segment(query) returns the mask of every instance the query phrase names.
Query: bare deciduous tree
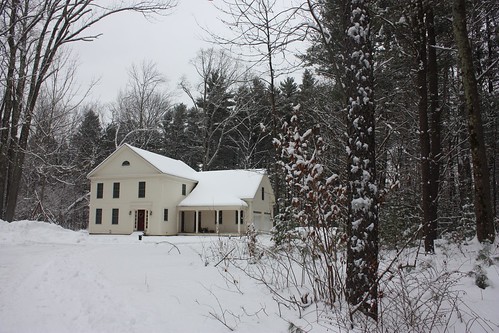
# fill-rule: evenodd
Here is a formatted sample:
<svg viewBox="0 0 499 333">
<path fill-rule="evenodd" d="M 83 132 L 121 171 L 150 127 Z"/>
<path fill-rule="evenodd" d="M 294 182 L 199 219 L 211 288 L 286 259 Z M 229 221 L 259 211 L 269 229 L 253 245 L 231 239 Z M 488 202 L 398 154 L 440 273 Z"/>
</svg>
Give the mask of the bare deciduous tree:
<svg viewBox="0 0 499 333">
<path fill-rule="evenodd" d="M 235 117 L 233 93 L 240 78 L 239 64 L 237 60 L 233 59 L 225 50 L 207 49 L 200 50 L 196 58 L 192 62 L 200 80 L 197 89 L 199 96 L 195 96 L 187 81 L 182 82 L 181 87 L 194 103 L 195 107 L 201 118 L 200 133 L 198 138 L 199 144 L 202 148 L 202 160 L 201 162 L 203 170 L 209 170 L 213 169 L 215 163 L 226 142 L 227 134 L 235 128 L 232 124 Z"/>
<path fill-rule="evenodd" d="M 88 29 L 107 17 L 123 11 L 135 11 L 145 15 L 165 13 L 175 5 L 174 0 L 154 1 L 129 1 L 111 2 L 107 6 L 92 0 L 77 0 L 73 1 L 53 0 L 44 1 L 32 0 L 21 1 L 13 0 L 1 2 L 0 21 L 0 58 L 3 70 L 0 75 L 2 102 L 0 116 L 0 217 L 9 221 L 13 219 L 17 203 L 21 178 L 34 112 L 43 82 L 53 74 L 52 65 L 65 45 L 73 42 L 94 40 L 98 35 L 87 34 Z"/>
<path fill-rule="evenodd" d="M 304 40 L 307 25 L 302 23 L 298 18 L 303 6 L 294 6 L 291 2 L 283 6 L 275 0 L 224 0 L 223 5 L 217 6 L 223 15 L 222 20 L 232 32 L 231 36 L 212 35 L 216 42 L 229 48 L 229 50 L 249 62 L 252 69 L 259 70 L 263 68 L 261 78 L 268 83 L 268 94 L 271 117 L 271 133 L 273 138 L 277 138 L 281 125 L 281 118 L 278 113 L 276 80 L 279 75 L 286 74 L 296 68 L 296 64 L 290 61 L 290 49 L 293 42 Z M 282 179 L 280 179 L 278 167 L 274 162 L 274 169 L 271 174 L 274 188 L 277 197 L 281 197 L 281 187 Z M 273 159 L 278 160 L 277 152 Z"/>
<path fill-rule="evenodd" d="M 116 133 L 115 144 L 117 146 L 124 142 L 128 142 L 146 149 L 151 144 L 153 139 L 157 140 L 161 122 L 165 114 L 171 107 L 170 101 L 171 97 L 165 86 L 166 82 L 166 78 L 157 70 L 157 65 L 151 62 L 143 62 L 140 66 L 133 64 L 129 70 L 129 80 L 127 86 L 124 91 L 120 92 L 117 102 L 113 109 L 113 117 L 119 128 Z"/>
</svg>

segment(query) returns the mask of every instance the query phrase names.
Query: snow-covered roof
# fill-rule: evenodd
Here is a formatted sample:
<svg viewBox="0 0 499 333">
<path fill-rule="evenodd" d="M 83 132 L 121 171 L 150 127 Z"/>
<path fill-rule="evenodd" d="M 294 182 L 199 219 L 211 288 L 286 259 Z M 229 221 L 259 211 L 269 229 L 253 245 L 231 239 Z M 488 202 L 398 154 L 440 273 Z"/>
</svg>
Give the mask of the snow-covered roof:
<svg viewBox="0 0 499 333">
<path fill-rule="evenodd" d="M 168 157 L 135 147 L 128 144 L 124 144 L 127 146 L 161 172 L 170 175 L 193 180 L 197 180 L 197 172 L 182 161 L 173 159 Z"/>
<path fill-rule="evenodd" d="M 250 199 L 254 198 L 265 173 L 264 170 L 223 170 L 217 171 L 198 172 L 196 176 L 199 182 L 192 192 L 178 205 L 181 207 L 188 207 L 235 206 L 247 206 L 247 203 L 242 199 Z"/>
<path fill-rule="evenodd" d="M 109 156 L 88 174 L 87 178 L 91 177 L 118 152 L 123 149 L 128 148 L 136 154 L 140 156 L 145 162 L 149 163 L 152 167 L 156 169 L 161 173 L 170 175 L 195 181 L 197 180 L 196 171 L 180 160 L 177 160 L 142 149 L 130 145 L 125 143 L 117 149 L 114 153 Z"/>
<path fill-rule="evenodd" d="M 180 207 L 208 207 L 219 206 L 246 207 L 247 203 L 243 200 L 254 198 L 265 174 L 265 170 L 260 169 L 246 170 L 228 170 L 197 172 L 182 161 L 174 159 L 132 146 L 128 144 L 124 144 L 118 148 L 115 152 L 89 173 L 88 177 L 90 177 L 113 155 L 120 150 L 127 148 L 137 154 L 146 162 L 163 174 L 182 178 L 197 181 L 197 184 L 191 193 L 183 200 L 179 204 Z"/>
</svg>

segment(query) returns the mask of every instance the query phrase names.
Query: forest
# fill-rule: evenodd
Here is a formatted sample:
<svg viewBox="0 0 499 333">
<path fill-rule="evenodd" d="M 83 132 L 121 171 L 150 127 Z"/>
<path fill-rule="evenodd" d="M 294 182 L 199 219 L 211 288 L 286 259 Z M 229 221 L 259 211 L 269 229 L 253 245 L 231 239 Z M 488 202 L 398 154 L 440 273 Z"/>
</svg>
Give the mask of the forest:
<svg viewBox="0 0 499 333">
<path fill-rule="evenodd" d="M 288 244 L 299 228 L 308 228 L 309 251 L 319 257 L 335 254 L 339 247 L 347 249 L 347 276 L 355 278 L 346 280 L 347 300 L 368 317 L 377 318 L 378 249 L 398 249 L 421 242 L 425 253 L 435 253 L 435 241 L 444 238 L 460 243 L 475 237 L 482 243 L 493 243 L 499 226 L 498 178 L 499 174 L 499 5 L 498 1 L 434 0 L 319 0 L 293 1 L 285 8 L 274 0 L 223 0 L 216 4 L 232 34 L 211 35 L 215 46 L 194 54 L 191 62 L 199 76 L 179 84 L 192 103 L 178 103 L 165 86 L 167 73 L 161 73 L 153 62 L 130 64 L 126 86 L 117 88 L 117 101 L 106 105 L 72 98 L 78 67 L 67 51 L 72 44 L 97 38 L 86 33 L 87 28 L 123 11 L 134 11 L 147 15 L 167 14 L 176 6 L 173 1 L 135 1 L 108 8 L 90 0 L 64 1 L 0 0 L 0 98 L 0 219 L 7 221 L 28 219 L 52 222 L 72 230 L 86 229 L 88 221 L 89 183 L 85 176 L 124 142 L 183 161 L 197 170 L 244 169 L 266 169 L 271 178 L 277 199 L 273 238 L 277 244 Z M 331 290 L 338 276 L 327 259 L 318 297 L 334 304 L 337 294 Z M 296 64 L 285 61 L 292 55 L 300 59 Z M 305 50 L 299 54 L 293 53 L 297 44 Z"/>
</svg>

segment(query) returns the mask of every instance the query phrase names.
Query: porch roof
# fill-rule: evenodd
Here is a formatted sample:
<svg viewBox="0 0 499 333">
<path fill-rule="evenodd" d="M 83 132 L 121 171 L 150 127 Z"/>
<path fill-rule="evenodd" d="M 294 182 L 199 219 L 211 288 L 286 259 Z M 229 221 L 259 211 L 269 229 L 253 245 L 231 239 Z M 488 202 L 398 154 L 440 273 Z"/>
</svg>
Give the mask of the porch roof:
<svg viewBox="0 0 499 333">
<path fill-rule="evenodd" d="M 180 202 L 179 207 L 247 207 L 248 205 L 245 199 L 254 199 L 265 172 L 264 170 L 223 170 L 221 171 L 215 171 L 199 172 L 197 175 L 199 182 L 192 192 L 186 198 Z"/>
</svg>

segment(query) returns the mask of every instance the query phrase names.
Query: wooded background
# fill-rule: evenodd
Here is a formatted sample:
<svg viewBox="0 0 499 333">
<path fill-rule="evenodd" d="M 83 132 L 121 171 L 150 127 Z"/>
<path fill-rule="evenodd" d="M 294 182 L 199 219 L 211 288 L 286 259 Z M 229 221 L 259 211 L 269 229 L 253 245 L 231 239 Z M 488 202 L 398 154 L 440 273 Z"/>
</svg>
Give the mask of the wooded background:
<svg viewBox="0 0 499 333">
<path fill-rule="evenodd" d="M 213 36 L 219 47 L 201 50 L 191 61 L 199 76 L 180 85 L 192 100 L 192 105 L 178 104 L 165 85 L 166 73 L 160 73 L 154 63 L 139 61 L 130 65 L 128 82 L 117 90 L 117 100 L 109 105 L 77 99 L 74 92 L 78 68 L 67 51 L 71 43 L 96 37 L 85 35 L 85 27 L 121 10 L 136 10 L 151 14 L 170 10 L 174 3 L 135 2 L 128 7 L 100 9 L 99 14 L 88 14 L 94 1 L 0 1 L 0 95 L 2 99 L 0 125 L 0 217 L 4 219 L 38 219 L 53 222 L 72 229 L 87 228 L 89 183 L 85 175 L 124 142 L 183 161 L 198 170 L 246 168 L 266 168 L 270 175 L 279 201 L 278 210 L 282 217 L 298 196 L 295 185 L 287 181 L 282 168 L 290 159 L 282 154 L 282 146 L 298 137 L 310 147 L 321 148 L 314 161 L 322 166 L 327 177 L 335 175 L 338 183 L 347 184 L 350 163 L 346 151 L 352 124 L 347 117 L 348 81 L 348 46 L 344 35 L 349 25 L 347 2 L 332 0 L 303 2 L 281 10 L 270 0 L 229 0 L 219 5 L 234 33 L 230 36 Z M 376 194 L 381 244 L 395 246 L 422 224 L 431 251 L 431 240 L 445 233 L 457 239 L 473 236 L 476 231 L 475 207 L 484 210 L 490 221 L 498 217 L 498 176 L 499 4 L 495 1 L 467 1 L 463 8 L 464 1 L 413 0 L 404 2 L 381 0 L 367 3 L 370 20 L 369 40 L 372 50 L 372 100 L 375 142 Z M 306 41 L 310 45 L 298 65 L 289 66 L 281 60 L 291 52 L 291 46 Z M 335 198 L 335 206 L 345 217 L 347 209 L 340 190 Z M 246 58 L 243 51 L 236 55 L 227 51 L 231 45 L 235 49 L 253 48 L 253 58 Z M 459 34 L 459 15 L 464 13 L 465 34 Z M 265 67 L 263 72 L 248 70 L 248 63 Z M 460 49 L 470 46 L 469 59 Z M 252 8 L 244 17 L 237 10 Z M 476 89 L 469 93 L 466 82 Z M 490 193 L 483 198 L 475 192 Z"/>
</svg>

